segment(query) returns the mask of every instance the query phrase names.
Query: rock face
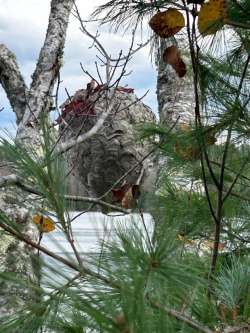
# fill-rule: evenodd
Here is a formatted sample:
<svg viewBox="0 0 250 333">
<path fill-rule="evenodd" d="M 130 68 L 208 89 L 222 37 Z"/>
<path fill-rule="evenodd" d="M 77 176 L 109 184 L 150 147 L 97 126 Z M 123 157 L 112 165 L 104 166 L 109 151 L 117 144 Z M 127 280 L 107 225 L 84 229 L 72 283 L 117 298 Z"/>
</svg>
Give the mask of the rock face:
<svg viewBox="0 0 250 333">
<path fill-rule="evenodd" d="M 101 87 L 97 87 L 90 92 L 90 85 L 88 88 L 77 91 L 73 97 L 62 105 L 62 115 L 59 120 L 60 126 L 60 131 L 63 142 L 88 130 L 95 124 L 98 115 L 113 101 L 113 108 L 103 127 L 94 137 L 72 149 L 66 154 L 67 166 L 69 177 L 69 193 L 76 195 L 87 195 L 93 197 L 100 197 L 122 176 L 131 168 L 137 164 L 147 153 L 151 147 L 148 143 L 140 142 L 138 134 L 138 126 L 146 122 L 155 122 L 155 117 L 150 108 L 137 98 L 132 89 L 128 88 L 119 87 L 111 91 L 113 94 L 112 101 L 107 101 Z M 119 184 L 120 186 L 124 183 L 136 184 L 142 175 L 142 185 L 146 191 L 148 186 L 153 185 L 154 179 L 154 168 L 152 159 L 147 159 L 132 172 Z"/>
</svg>

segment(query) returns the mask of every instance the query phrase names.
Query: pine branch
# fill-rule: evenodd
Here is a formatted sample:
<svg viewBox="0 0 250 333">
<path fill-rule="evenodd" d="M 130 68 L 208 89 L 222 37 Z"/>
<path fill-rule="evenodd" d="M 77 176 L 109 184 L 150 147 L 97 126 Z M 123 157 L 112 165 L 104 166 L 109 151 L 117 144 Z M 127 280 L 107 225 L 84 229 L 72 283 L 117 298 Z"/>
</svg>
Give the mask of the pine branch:
<svg viewBox="0 0 250 333">
<path fill-rule="evenodd" d="M 224 176 L 226 164 L 227 159 L 229 151 L 229 145 L 231 140 L 233 125 L 236 120 L 232 120 L 229 126 L 224 150 L 222 158 L 220 171 L 219 184 L 217 196 L 217 201 L 216 214 L 215 227 L 214 246 L 212 256 L 210 272 L 210 275 L 213 275 L 215 271 L 218 257 L 220 240 L 221 226 L 223 214 L 222 210 L 224 202 L 229 195 L 233 188 L 239 176 L 239 173 L 235 178 L 223 199 L 223 195 L 225 178 Z M 236 94 L 234 103 L 233 108 L 238 104 L 239 98 L 247 72 L 248 66 L 250 62 L 250 54 L 249 54 L 245 63 L 244 66 L 239 84 L 238 90 Z M 244 163 L 243 166 L 244 168 Z"/>
<path fill-rule="evenodd" d="M 111 0 L 100 6 L 93 12 L 92 17 L 99 19 L 103 23 L 109 23 L 113 24 L 117 30 L 121 25 L 128 25 L 133 20 L 137 22 L 140 20 L 142 21 L 148 15 L 160 10 L 161 9 L 163 10 L 174 6 L 178 9 L 187 11 L 188 12 L 192 12 L 185 4 L 181 4 L 175 1 L 143 1 L 131 0 L 127 1 L 121 0 Z M 104 16 L 100 18 L 101 14 L 104 14 Z"/>
<path fill-rule="evenodd" d="M 106 284 L 115 288 L 118 288 L 118 285 L 112 281 L 105 277 L 95 272 L 88 268 L 83 266 L 81 267 L 62 257 L 56 254 L 44 247 L 36 243 L 27 237 L 4 223 L 0 220 L 0 227 L 5 231 L 16 238 L 17 239 L 36 249 L 54 259 L 62 263 L 73 270 L 78 272 L 82 274 L 83 276 L 86 275 L 93 277 L 105 283 Z"/>
<path fill-rule="evenodd" d="M 228 171 L 236 174 L 237 176 L 238 172 L 235 171 L 227 166 L 225 166 L 225 170 L 229 170 Z M 220 163 L 216 161 L 210 160 L 210 164 L 211 163 L 218 166 L 219 167 L 221 167 L 221 163 Z M 239 177 L 246 180 L 246 181 L 250 182 L 250 178 L 246 177 L 246 176 L 241 174 Z"/>
<path fill-rule="evenodd" d="M 149 301 L 152 306 L 157 309 L 163 312 L 169 316 L 173 317 L 179 321 L 180 321 L 186 324 L 190 327 L 199 331 L 199 332 L 206 333 L 213 333 L 215 332 L 208 327 L 203 325 L 202 323 L 198 322 L 192 318 L 185 315 L 184 314 L 173 309 L 168 308 L 163 306 L 157 302 L 154 301 L 148 298 Z"/>
</svg>

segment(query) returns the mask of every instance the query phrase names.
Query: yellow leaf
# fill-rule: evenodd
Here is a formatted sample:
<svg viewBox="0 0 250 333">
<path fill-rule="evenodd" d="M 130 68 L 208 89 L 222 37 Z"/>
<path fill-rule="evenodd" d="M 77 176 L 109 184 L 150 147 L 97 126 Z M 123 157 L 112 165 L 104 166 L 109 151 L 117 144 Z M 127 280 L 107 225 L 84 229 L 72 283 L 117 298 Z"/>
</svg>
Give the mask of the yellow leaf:
<svg viewBox="0 0 250 333">
<path fill-rule="evenodd" d="M 184 17 L 177 9 L 173 8 L 169 8 L 169 9 L 163 12 L 159 12 L 152 17 L 149 22 L 149 24 L 153 31 L 158 35 L 163 38 L 167 38 L 172 36 L 174 35 L 182 29 L 185 25 L 185 21 Z"/>
<path fill-rule="evenodd" d="M 213 135 L 208 134 L 206 137 L 206 141 L 207 145 L 214 145 L 217 141 L 216 137 Z"/>
<path fill-rule="evenodd" d="M 211 241 L 203 241 L 202 244 L 205 248 L 208 248 L 213 249 L 215 245 L 215 243 Z M 223 250 L 225 248 L 226 244 L 224 243 L 219 243 L 218 245 L 218 249 L 221 250 Z"/>
<path fill-rule="evenodd" d="M 184 243 L 184 244 L 193 245 L 195 244 L 195 241 L 188 239 L 185 237 L 179 234 L 177 236 L 177 240 L 178 240 Z"/>
<path fill-rule="evenodd" d="M 37 214 L 38 215 L 34 215 L 32 219 L 35 224 L 37 224 L 38 227 L 41 232 L 47 233 L 53 231 L 55 229 L 55 225 L 53 220 L 45 216 Z"/>
<path fill-rule="evenodd" d="M 225 24 L 227 23 L 228 16 L 227 15 L 227 9 L 226 0 L 211 0 L 208 2 L 203 4 L 198 15 L 198 28 L 200 33 L 204 36 L 214 34 Z"/>
<path fill-rule="evenodd" d="M 184 146 L 179 143 L 176 143 L 174 146 L 174 150 L 177 155 L 184 160 L 191 161 L 199 159 L 200 155 L 200 151 L 198 147 L 194 147 L 190 144 Z"/>
</svg>

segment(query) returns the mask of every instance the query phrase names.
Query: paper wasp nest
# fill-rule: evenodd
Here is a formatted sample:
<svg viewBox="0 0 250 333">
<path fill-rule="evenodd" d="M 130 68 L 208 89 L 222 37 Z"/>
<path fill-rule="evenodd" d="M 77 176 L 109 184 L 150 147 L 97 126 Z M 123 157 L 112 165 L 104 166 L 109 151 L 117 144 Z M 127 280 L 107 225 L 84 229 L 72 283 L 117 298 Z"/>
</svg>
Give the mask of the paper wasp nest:
<svg viewBox="0 0 250 333">
<path fill-rule="evenodd" d="M 69 181 L 69 190 L 70 194 L 79 195 L 85 195 L 93 197 L 100 197 L 125 173 L 143 159 L 144 157 L 152 147 L 147 142 L 143 142 L 139 139 L 138 130 L 138 126 L 146 122 L 155 122 L 155 117 L 151 109 L 138 99 L 134 93 L 133 89 L 121 87 L 113 88 L 110 93 L 111 97 L 108 101 L 105 87 L 88 84 L 86 89 L 79 90 L 61 106 L 62 112 L 61 116 L 58 120 L 63 142 L 67 140 L 91 129 L 97 121 L 99 115 L 112 105 L 112 109 L 102 128 L 93 136 L 88 140 L 70 150 L 66 155 L 68 177 Z M 153 186 L 155 175 L 153 162 L 152 158 L 148 158 L 124 179 L 117 187 L 122 186 L 125 182 L 131 184 L 136 184 L 141 177 L 141 187 L 147 191 Z"/>
</svg>

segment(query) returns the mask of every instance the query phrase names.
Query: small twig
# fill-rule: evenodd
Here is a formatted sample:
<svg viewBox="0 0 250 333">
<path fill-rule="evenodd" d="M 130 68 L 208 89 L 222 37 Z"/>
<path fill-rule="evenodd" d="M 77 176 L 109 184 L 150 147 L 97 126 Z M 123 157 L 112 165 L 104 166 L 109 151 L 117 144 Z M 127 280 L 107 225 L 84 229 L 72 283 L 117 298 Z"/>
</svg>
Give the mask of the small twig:
<svg viewBox="0 0 250 333">
<path fill-rule="evenodd" d="M 71 223 L 84 214 L 92 210 L 95 205 L 96 204 L 91 203 L 87 209 L 83 211 L 80 212 L 71 219 L 70 218 L 70 223 Z"/>
<path fill-rule="evenodd" d="M 178 320 L 186 324 L 190 327 L 203 333 L 214 333 L 214 330 L 212 330 L 208 327 L 203 325 L 199 322 L 190 317 L 183 314 L 173 309 L 170 309 L 164 306 L 163 306 L 157 302 L 152 300 L 148 297 L 148 300 L 153 307 Z"/>
<path fill-rule="evenodd" d="M 80 201 L 87 202 L 100 205 L 104 207 L 109 208 L 115 211 L 124 212 L 122 213 L 127 214 L 131 213 L 131 211 L 123 208 L 116 205 L 110 204 L 97 198 L 86 197 L 80 196 L 67 195 L 66 194 L 65 199 L 75 201 Z"/>
<path fill-rule="evenodd" d="M 233 189 L 236 183 L 240 177 L 240 176 L 246 165 L 249 161 L 249 159 L 247 159 L 242 165 L 239 172 L 238 173 L 234 179 L 226 193 L 223 198 L 222 201 L 223 204 L 232 192 Z"/>
<path fill-rule="evenodd" d="M 101 75 L 100 77 L 99 75 L 100 83 L 96 80 L 94 76 L 89 73 L 89 71 L 85 70 L 83 65 L 81 61 L 80 64 L 81 69 L 83 72 L 85 74 L 98 85 L 102 85 L 103 83 L 101 79 Z"/>
<path fill-rule="evenodd" d="M 99 41 L 96 35 L 95 36 L 88 31 L 85 27 L 81 18 L 81 16 L 75 1 L 73 0 L 74 8 L 74 9 L 76 13 L 77 14 L 73 14 L 78 20 L 80 22 L 81 28 L 85 34 L 91 38 L 94 43 L 96 43 L 98 46 L 101 52 L 105 57 L 107 59 L 109 59 L 109 56 L 105 49 Z"/>
<path fill-rule="evenodd" d="M 103 81 L 101 76 L 97 62 L 95 60 L 95 65 L 97 74 L 100 81 L 100 84 L 103 85 Z"/>
<path fill-rule="evenodd" d="M 143 214 L 143 210 L 139 208 L 139 214 L 140 214 L 143 225 L 146 235 L 150 249 L 150 250 L 151 253 L 149 254 L 153 255 L 154 251 L 153 247 L 148 231 L 146 226 L 145 221 Z"/>
<path fill-rule="evenodd" d="M 216 161 L 210 160 L 210 164 L 211 163 L 218 166 L 219 167 L 221 167 L 221 163 L 220 163 Z M 226 166 L 225 169 L 225 170 L 229 170 L 227 171 L 237 174 L 237 172 Z M 250 182 L 250 178 L 249 178 L 244 175 L 240 175 L 240 178 L 244 179 Z"/>
<path fill-rule="evenodd" d="M 239 22 L 237 22 L 230 20 L 227 22 L 227 24 L 232 25 L 232 26 L 246 29 L 250 29 L 250 24 L 242 22 L 237 21 Z"/>
</svg>

